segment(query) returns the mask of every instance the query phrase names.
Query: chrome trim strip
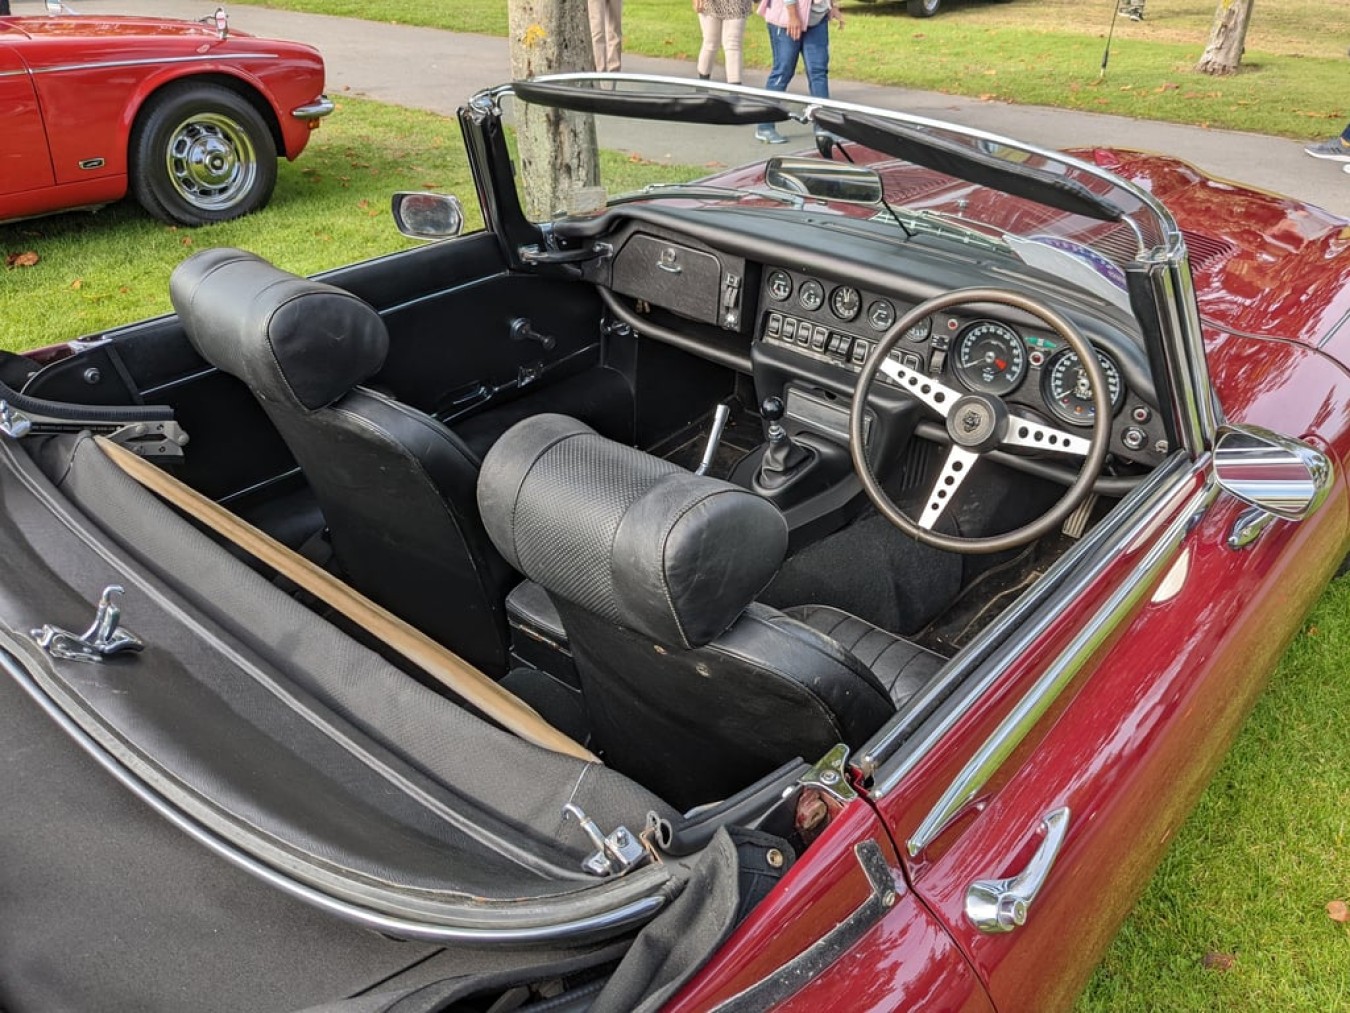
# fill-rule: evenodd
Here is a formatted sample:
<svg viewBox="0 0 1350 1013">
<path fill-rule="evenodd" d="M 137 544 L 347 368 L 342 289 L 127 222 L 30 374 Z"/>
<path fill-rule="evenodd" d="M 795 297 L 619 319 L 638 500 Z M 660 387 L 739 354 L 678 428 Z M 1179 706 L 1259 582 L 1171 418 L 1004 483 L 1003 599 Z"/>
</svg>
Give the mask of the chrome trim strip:
<svg viewBox="0 0 1350 1013">
<path fill-rule="evenodd" d="M 170 823 L 216 855 L 285 894 L 346 921 L 396 937 L 438 942 L 456 942 L 480 944 L 537 942 L 576 937 L 612 934 L 650 919 L 665 903 L 659 895 L 635 900 L 605 914 L 551 925 L 524 929 L 466 929 L 416 922 L 383 914 L 335 898 L 289 878 L 238 849 L 189 818 L 149 788 L 105 750 L 52 700 L 8 649 L 0 648 L 0 665 L 37 704 L 81 748 L 120 783 Z"/>
<path fill-rule="evenodd" d="M 1084 667 L 1092 655 L 1150 592 L 1157 578 L 1170 566 L 1199 514 L 1205 511 L 1220 492 L 1216 484 L 1208 483 L 1194 494 L 1094 617 L 1087 622 L 975 753 L 905 844 L 910 855 L 915 856 L 927 846 L 955 816 L 977 797 L 985 784 L 1026 737 Z"/>
<path fill-rule="evenodd" d="M 23 69 L 4 71 L 0 71 L 0 79 L 21 76 L 27 76 L 30 72 L 25 68 Z"/>
<path fill-rule="evenodd" d="M 310 103 L 301 106 L 291 111 L 291 116 L 299 120 L 308 121 L 320 119 L 331 114 L 335 108 L 335 103 L 325 95 L 320 95 L 317 99 Z"/>
<path fill-rule="evenodd" d="M 245 60 L 280 60 L 280 54 L 272 53 L 242 53 L 223 56 L 210 54 L 179 57 L 164 57 L 68 64 L 39 68 L 30 71 L 35 75 L 58 73 L 82 70 L 107 69 L 159 65 L 169 65 L 208 62 L 222 62 L 226 63 Z"/>
</svg>

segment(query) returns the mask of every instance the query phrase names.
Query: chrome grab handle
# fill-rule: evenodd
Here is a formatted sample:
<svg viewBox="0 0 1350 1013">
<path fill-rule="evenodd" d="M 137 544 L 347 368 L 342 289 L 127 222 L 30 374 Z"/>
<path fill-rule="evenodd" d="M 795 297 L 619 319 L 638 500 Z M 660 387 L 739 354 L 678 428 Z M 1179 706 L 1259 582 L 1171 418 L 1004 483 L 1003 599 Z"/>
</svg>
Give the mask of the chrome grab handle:
<svg viewBox="0 0 1350 1013">
<path fill-rule="evenodd" d="M 1048 876 L 1068 830 L 1070 812 L 1067 807 L 1061 807 L 1046 814 L 1041 822 L 1045 837 L 1024 870 L 1016 876 L 998 880 L 978 880 L 968 887 L 965 904 L 966 917 L 981 931 L 988 933 L 1006 933 L 1025 923 L 1029 909 Z"/>
</svg>

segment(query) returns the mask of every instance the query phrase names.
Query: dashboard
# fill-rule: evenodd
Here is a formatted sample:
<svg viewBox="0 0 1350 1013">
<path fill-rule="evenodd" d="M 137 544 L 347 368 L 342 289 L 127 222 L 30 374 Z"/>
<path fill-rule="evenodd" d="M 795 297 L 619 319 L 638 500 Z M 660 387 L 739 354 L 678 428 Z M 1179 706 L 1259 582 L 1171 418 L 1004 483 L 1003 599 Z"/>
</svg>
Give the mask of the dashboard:
<svg viewBox="0 0 1350 1013">
<path fill-rule="evenodd" d="M 975 313 L 936 313 L 905 330 L 889 357 L 911 370 L 940 378 L 958 388 L 1000 397 L 1011 410 L 1051 424 L 1087 429 L 1096 421 L 1092 387 L 1076 353 L 1052 330 L 1011 323 L 993 316 Z M 783 266 L 764 266 L 758 341 L 858 374 L 880 339 L 913 306 L 892 296 Z M 1168 450 L 1155 405 L 1126 383 L 1119 362 L 1100 347 L 1097 352 L 1109 389 L 1113 417 L 1112 450 L 1121 456 L 1144 463 L 1156 463 Z M 884 373 L 877 376 L 877 383 L 894 384 Z"/>
<path fill-rule="evenodd" d="M 886 332 L 921 301 L 956 289 L 991 286 L 1022 291 L 1071 319 L 1095 348 L 1109 387 L 1111 414 L 1109 452 L 1115 460 L 1149 468 L 1164 460 L 1169 448 L 1143 345 L 1128 314 L 1023 268 L 1009 257 L 900 241 L 813 221 L 802 224 L 673 212 L 629 207 L 588 223 L 584 238 L 598 243 L 608 254 L 582 274 L 596 283 L 610 310 L 637 331 L 753 376 L 759 395 L 799 392 L 800 422 L 834 440 L 847 439 L 846 409 L 858 376 Z M 1090 381 L 1075 351 L 1042 321 L 1000 305 L 959 306 L 915 322 L 889 352 L 894 361 L 955 388 L 997 396 L 1013 414 L 1086 436 L 1095 415 Z M 876 384 L 896 386 L 881 372 Z"/>
</svg>

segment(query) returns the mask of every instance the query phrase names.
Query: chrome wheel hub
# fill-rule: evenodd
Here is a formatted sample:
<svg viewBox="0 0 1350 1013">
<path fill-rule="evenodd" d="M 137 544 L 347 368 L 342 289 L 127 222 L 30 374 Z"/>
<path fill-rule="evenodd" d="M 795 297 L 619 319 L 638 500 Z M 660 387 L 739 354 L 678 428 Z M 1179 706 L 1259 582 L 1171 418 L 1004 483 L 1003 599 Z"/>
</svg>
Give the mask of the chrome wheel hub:
<svg viewBox="0 0 1350 1013">
<path fill-rule="evenodd" d="M 204 210 L 223 210 L 234 206 L 249 193 L 257 176 L 256 154 L 252 143 L 246 132 L 233 120 L 223 115 L 206 113 L 194 116 L 180 124 L 171 134 L 166 154 L 169 181 L 178 195 L 194 207 Z"/>
</svg>

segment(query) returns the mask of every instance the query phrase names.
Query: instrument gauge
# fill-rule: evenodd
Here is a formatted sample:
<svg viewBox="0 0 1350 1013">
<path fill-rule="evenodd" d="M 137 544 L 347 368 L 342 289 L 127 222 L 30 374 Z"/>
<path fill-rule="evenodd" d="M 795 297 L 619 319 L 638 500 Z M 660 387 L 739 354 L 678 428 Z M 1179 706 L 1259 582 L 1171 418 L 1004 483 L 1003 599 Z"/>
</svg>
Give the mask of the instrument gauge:
<svg viewBox="0 0 1350 1013">
<path fill-rule="evenodd" d="M 917 343 L 925 341 L 929 338 L 932 332 L 933 324 L 933 319 L 930 317 L 922 320 L 915 324 L 906 331 L 904 337 L 909 340 Z"/>
<path fill-rule="evenodd" d="M 809 279 L 801 284 L 798 293 L 798 301 L 801 307 L 809 311 L 815 311 L 823 305 L 825 297 L 824 289 L 820 282 L 813 279 Z"/>
<path fill-rule="evenodd" d="M 872 329 L 881 332 L 888 330 L 894 323 L 896 319 L 896 313 L 893 304 L 884 299 L 879 299 L 870 303 L 867 310 L 867 320 Z"/>
<path fill-rule="evenodd" d="M 833 290 L 830 296 L 830 309 L 837 318 L 846 322 L 856 319 L 861 309 L 861 297 L 857 289 L 850 286 L 839 286 Z"/>
<path fill-rule="evenodd" d="M 963 384 L 971 390 L 998 396 L 1008 395 L 1018 387 L 1027 372 L 1027 359 L 1025 346 L 1020 336 L 1007 325 L 994 321 L 981 321 L 969 326 L 957 337 L 953 370 Z"/>
<path fill-rule="evenodd" d="M 1078 355 L 1070 349 L 1063 349 L 1051 358 L 1043 371 L 1042 392 L 1048 407 L 1055 416 L 1067 423 L 1078 426 L 1091 426 L 1096 419 L 1092 385 Z M 1123 399 L 1123 386 L 1119 370 L 1113 360 L 1098 350 L 1097 355 L 1106 379 L 1113 414 L 1120 406 Z"/>
<path fill-rule="evenodd" d="M 793 291 L 793 285 L 791 277 L 787 272 L 780 270 L 774 270 L 769 275 L 767 285 L 768 294 L 776 301 L 785 301 L 790 297 Z"/>
</svg>

